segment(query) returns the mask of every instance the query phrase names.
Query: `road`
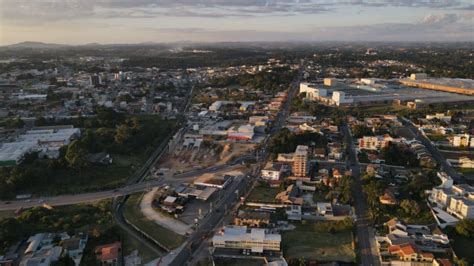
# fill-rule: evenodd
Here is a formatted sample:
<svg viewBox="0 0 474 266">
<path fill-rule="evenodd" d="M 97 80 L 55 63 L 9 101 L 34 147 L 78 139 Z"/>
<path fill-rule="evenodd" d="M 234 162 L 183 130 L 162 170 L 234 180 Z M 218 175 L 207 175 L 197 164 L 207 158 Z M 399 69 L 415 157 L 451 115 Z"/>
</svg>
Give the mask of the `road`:
<svg viewBox="0 0 474 266">
<path fill-rule="evenodd" d="M 375 237 L 373 228 L 369 224 L 367 203 L 364 194 L 362 191 L 362 183 L 360 177 L 361 172 L 359 162 L 358 164 L 357 156 L 352 135 L 347 125 L 343 125 L 342 127 L 348 146 L 348 151 L 350 167 L 351 168 L 354 182 L 352 187 L 355 206 L 354 205 L 357 218 L 356 224 L 357 230 L 358 250 L 359 248 L 361 263 L 363 265 L 371 265 L 375 266 L 381 264 L 378 255 L 375 244 Z"/>
<path fill-rule="evenodd" d="M 422 143 L 430 153 L 432 157 L 436 160 L 441 169 L 447 173 L 452 178 L 455 183 L 464 183 L 462 176 L 454 170 L 435 146 L 411 121 L 403 117 L 401 119 L 403 124 L 408 128 L 415 137 L 415 139 Z"/>
</svg>

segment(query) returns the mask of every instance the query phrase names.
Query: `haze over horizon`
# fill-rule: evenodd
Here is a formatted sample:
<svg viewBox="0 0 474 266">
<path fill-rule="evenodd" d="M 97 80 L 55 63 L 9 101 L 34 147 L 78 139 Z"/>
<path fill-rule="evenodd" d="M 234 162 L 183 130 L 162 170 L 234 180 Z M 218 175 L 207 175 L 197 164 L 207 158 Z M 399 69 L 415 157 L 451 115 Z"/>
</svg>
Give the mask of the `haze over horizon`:
<svg viewBox="0 0 474 266">
<path fill-rule="evenodd" d="M 94 0 L 51 0 L 39 1 L 17 0 L 0 0 L 0 46 L 26 41 L 69 44 L 103 43 L 101 44 L 155 42 L 162 43 L 182 41 L 209 42 L 284 41 L 461 41 L 474 41 L 474 3 L 469 0 L 412 0 L 378 0 L 374 1 L 356 0 L 347 1 L 309 0 L 282 1 L 270 0 L 263 1 L 239 0 Z"/>
</svg>

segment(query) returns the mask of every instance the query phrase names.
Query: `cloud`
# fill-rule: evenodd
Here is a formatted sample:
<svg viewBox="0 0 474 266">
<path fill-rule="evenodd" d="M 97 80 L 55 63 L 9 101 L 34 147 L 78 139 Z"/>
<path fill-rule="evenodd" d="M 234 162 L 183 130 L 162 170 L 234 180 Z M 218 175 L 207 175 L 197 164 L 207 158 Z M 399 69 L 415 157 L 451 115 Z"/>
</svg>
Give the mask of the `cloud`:
<svg viewBox="0 0 474 266">
<path fill-rule="evenodd" d="M 0 0 L 0 15 L 6 22 L 10 20 L 21 23 L 64 20 L 72 19 L 109 17 L 124 18 L 146 18 L 152 16 L 201 17 L 241 17 L 270 15 L 275 16 L 292 16 L 302 14 L 316 14 L 334 11 L 345 6 L 357 6 L 370 8 L 375 7 L 402 7 L 425 8 L 472 8 L 472 4 L 466 4 L 456 0 L 38 0 Z"/>
<path fill-rule="evenodd" d="M 163 34 L 167 36 L 172 36 L 178 40 L 213 41 L 321 41 L 391 41 L 395 42 L 406 41 L 474 41 L 474 36 L 472 33 L 472 26 L 468 23 L 462 23 L 466 20 L 463 16 L 449 13 L 445 14 L 432 14 L 428 15 L 419 21 L 414 23 L 382 23 L 370 25 L 343 26 L 323 27 L 315 27 L 303 30 L 291 31 L 286 31 L 275 29 L 274 31 L 248 30 L 218 30 L 195 27 L 187 28 L 156 28 L 150 27 L 146 28 L 147 31 L 157 35 Z"/>
</svg>

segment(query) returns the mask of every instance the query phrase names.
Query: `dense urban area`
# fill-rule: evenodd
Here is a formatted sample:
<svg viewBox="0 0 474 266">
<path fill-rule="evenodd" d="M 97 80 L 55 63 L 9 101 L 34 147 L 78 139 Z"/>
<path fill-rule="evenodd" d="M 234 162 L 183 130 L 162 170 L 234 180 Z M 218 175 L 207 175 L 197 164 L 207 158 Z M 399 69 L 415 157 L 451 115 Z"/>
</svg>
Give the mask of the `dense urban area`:
<svg viewBox="0 0 474 266">
<path fill-rule="evenodd" d="M 471 43 L 432 44 L 402 43 L 258 43 L 95 45 L 74 46 L 26 42 L 0 47 L 0 266 L 57 265 L 375 265 L 474 265 L 474 50 Z"/>
</svg>

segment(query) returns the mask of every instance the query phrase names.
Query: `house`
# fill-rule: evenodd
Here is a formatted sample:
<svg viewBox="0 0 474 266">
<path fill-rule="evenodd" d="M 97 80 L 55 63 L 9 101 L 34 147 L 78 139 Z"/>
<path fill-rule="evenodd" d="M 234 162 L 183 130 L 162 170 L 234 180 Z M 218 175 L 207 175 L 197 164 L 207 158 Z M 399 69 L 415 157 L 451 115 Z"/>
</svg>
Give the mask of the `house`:
<svg viewBox="0 0 474 266">
<path fill-rule="evenodd" d="M 398 202 L 394 194 L 391 190 L 387 189 L 386 189 L 383 195 L 382 194 L 379 198 L 380 203 L 386 205 L 394 205 L 398 204 Z"/>
<path fill-rule="evenodd" d="M 317 202 L 317 211 L 319 215 L 326 216 L 333 216 L 333 209 L 331 203 L 321 202 Z"/>
<path fill-rule="evenodd" d="M 399 259 L 403 261 L 420 262 L 433 262 L 435 256 L 431 253 L 426 252 L 422 252 L 415 244 L 411 243 L 405 243 L 407 244 L 395 245 L 390 246 L 388 250 L 390 254 L 392 254 L 397 255 Z"/>
<path fill-rule="evenodd" d="M 62 241 L 61 245 L 65 253 L 72 259 L 73 259 L 76 265 L 80 265 L 80 263 L 82 259 L 83 252 L 87 243 L 88 239 L 88 234 L 82 232 L 77 234 L 73 237 L 69 239 Z"/>
<path fill-rule="evenodd" d="M 269 212 L 249 211 L 239 210 L 238 214 L 237 215 L 234 219 L 234 224 L 238 226 L 259 227 L 261 227 L 268 226 L 270 222 L 270 214 Z"/>
<path fill-rule="evenodd" d="M 302 207 L 299 205 L 290 205 L 285 208 L 285 211 L 287 215 L 287 219 L 290 220 L 296 220 L 300 221 L 302 218 Z"/>
<path fill-rule="evenodd" d="M 285 204 L 291 204 L 302 205 L 303 203 L 303 198 L 299 197 L 297 197 L 298 193 L 298 187 L 294 185 L 289 185 L 286 190 L 281 192 L 276 195 L 275 199 Z"/>
<path fill-rule="evenodd" d="M 98 246 L 94 249 L 94 254 L 96 255 L 96 259 L 101 262 L 101 265 L 114 266 L 119 266 L 123 265 L 122 260 L 122 251 L 121 242 L 116 242 L 114 243 Z"/>
</svg>

